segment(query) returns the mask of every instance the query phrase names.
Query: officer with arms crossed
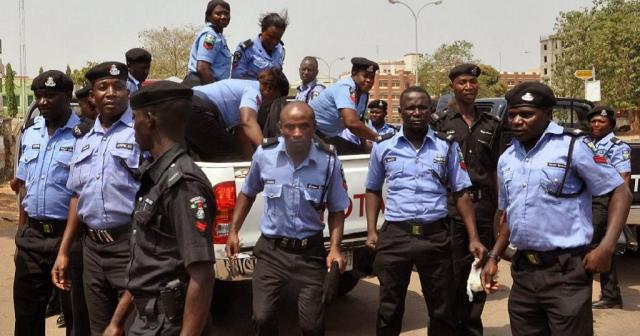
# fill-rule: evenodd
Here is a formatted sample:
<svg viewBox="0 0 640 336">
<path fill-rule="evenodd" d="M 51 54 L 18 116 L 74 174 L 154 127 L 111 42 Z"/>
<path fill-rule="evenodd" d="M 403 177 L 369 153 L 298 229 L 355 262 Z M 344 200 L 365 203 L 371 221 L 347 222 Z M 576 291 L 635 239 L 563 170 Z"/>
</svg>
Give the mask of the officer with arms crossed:
<svg viewBox="0 0 640 336">
<path fill-rule="evenodd" d="M 552 108 L 557 103 L 553 91 L 542 83 L 524 82 L 511 89 L 505 96 L 508 106 L 508 122 L 515 138 L 500 158 L 498 165 L 499 209 L 505 212 L 507 225 L 500 225 L 500 232 L 482 272 L 482 277 L 486 291 L 497 290 L 497 284 L 493 279 L 501 256 L 509 242 L 518 249 L 512 261 L 511 271 L 513 282 L 509 298 L 509 314 L 512 335 L 593 335 L 593 318 L 591 306 L 592 284 L 592 273 L 607 271 L 610 267 L 611 257 L 630 207 L 631 195 L 618 173 L 594 147 L 588 138 L 582 137 L 580 130 L 564 129 L 552 120 Z M 596 249 L 588 250 L 594 233 L 590 216 L 592 195 L 602 195 L 612 192 L 609 207 L 607 233 Z"/>
<path fill-rule="evenodd" d="M 92 84 L 90 96 L 99 114 L 94 126 L 83 138 L 77 141 L 74 149 L 67 186 L 73 193 L 69 205 L 69 217 L 58 255 L 52 273 L 54 285 L 64 289 L 76 284 L 70 283 L 67 274 L 69 263 L 68 257 L 70 244 L 81 234 L 83 245 L 83 281 L 92 335 L 101 335 L 108 324 L 118 303 L 118 299 L 125 289 L 126 268 L 129 261 L 129 240 L 131 229 L 131 214 L 134 209 L 134 198 L 140 184 L 136 178 L 140 157 L 140 150 L 134 139 L 132 112 L 129 107 L 129 98 L 126 82 L 128 74 L 126 65 L 116 62 L 106 62 L 97 65 L 87 72 L 86 77 Z"/>
<path fill-rule="evenodd" d="M 268 13 L 261 17 L 260 21 L 261 31 L 255 38 L 239 43 L 233 56 L 233 61 L 231 78 L 246 79 L 256 80 L 261 72 L 274 67 L 282 69 L 285 55 L 284 45 L 282 41 L 282 37 L 288 25 L 288 17 L 286 11 L 282 14 L 274 13 Z"/>
<path fill-rule="evenodd" d="M 493 223 L 497 205 L 497 188 L 496 171 L 497 163 L 503 147 L 502 142 L 501 121 L 493 115 L 479 111 L 473 106 L 478 93 L 478 78 L 482 71 L 475 64 L 461 64 L 451 69 L 449 73 L 450 85 L 454 98 L 446 110 L 434 125 L 437 130 L 453 138 L 460 146 L 466 162 L 470 179 L 473 186 L 467 190 L 473 202 L 479 239 L 486 248 L 493 247 L 494 235 Z M 455 290 L 454 313 L 456 317 L 457 335 L 483 335 L 483 329 L 481 317 L 486 297 L 484 292 L 475 293 L 471 303 L 466 291 L 468 278 L 473 259 L 467 250 L 468 241 L 462 217 L 456 210 L 454 197 L 449 196 L 448 207 L 453 220 L 452 235 L 453 261 Z"/>
<path fill-rule="evenodd" d="M 240 155 L 246 160 L 250 159 L 255 150 L 262 142 L 262 131 L 257 119 L 259 107 L 263 104 L 268 104 L 288 91 L 289 84 L 285 76 L 279 68 L 271 68 L 260 73 L 258 81 L 229 79 L 206 85 L 194 87 L 194 112 L 187 123 L 186 140 L 190 150 L 202 160 L 206 161 L 223 160 Z"/>
<path fill-rule="evenodd" d="M 41 114 L 27 123 L 21 142 L 21 154 L 16 174 L 19 185 L 20 209 L 20 219 L 16 237 L 15 273 L 13 285 L 13 297 L 15 316 L 15 335 L 45 335 L 45 312 L 53 286 L 50 275 L 67 220 L 69 203 L 72 193 L 66 186 L 69 173 L 69 166 L 76 138 L 83 134 L 74 132 L 74 128 L 80 121 L 70 107 L 73 84 L 72 80 L 62 72 L 55 70 L 50 70 L 42 73 L 33 80 L 31 87 L 35 95 L 35 102 Z M 66 335 L 82 335 L 76 329 L 74 333 L 72 308 L 68 291 L 62 293 L 61 303 L 67 326 Z"/>
<path fill-rule="evenodd" d="M 376 250 L 374 267 L 380 282 L 380 302 L 377 321 L 377 335 L 400 335 L 407 289 L 413 267 L 417 268 L 430 319 L 428 334 L 438 335 L 453 334 L 455 322 L 452 318 L 452 303 L 453 297 L 451 247 L 447 206 L 447 192 L 449 188 L 454 194 L 457 208 L 463 219 L 469 238 L 469 250 L 476 258 L 482 258 L 486 251 L 478 239 L 472 202 L 466 190 L 471 185 L 458 144 L 433 131 L 428 125 L 431 101 L 427 92 L 420 87 L 414 86 L 403 91 L 400 97 L 400 112 L 404 123 L 400 131 L 391 138 L 373 145 L 366 183 L 366 208 L 368 228 L 367 245 Z M 382 203 L 382 188 L 386 180 L 387 186 L 387 195 L 385 203 L 385 221 L 378 234 L 377 228 L 378 216 Z"/>
<path fill-rule="evenodd" d="M 322 91 L 326 89 L 325 85 L 317 81 L 318 69 L 318 62 L 316 58 L 312 56 L 307 56 L 303 58 L 299 67 L 299 75 L 302 82 L 296 89 L 296 95 L 295 100 L 308 103 L 319 95 Z"/>
<path fill-rule="evenodd" d="M 125 53 L 127 68 L 128 66 L 127 88 L 129 91 L 129 95 L 131 95 L 141 88 L 143 83 L 147 78 L 149 74 L 152 56 L 149 52 L 141 48 L 134 48 L 129 50 Z"/>
<path fill-rule="evenodd" d="M 606 157 L 609 162 L 618 172 L 625 182 L 625 184 L 628 188 L 630 182 L 631 168 L 631 150 L 629 146 L 621 140 L 614 136 L 613 130 L 616 124 L 615 112 L 611 107 L 605 106 L 595 106 L 587 115 L 591 125 L 591 138 L 597 150 L 598 155 Z M 600 273 L 600 283 L 601 291 L 600 300 L 593 303 L 592 307 L 598 309 L 617 308 L 622 308 L 622 301 L 615 264 L 615 256 L 611 261 L 611 267 L 610 271 Z M 597 197 L 593 197 L 592 202 L 594 231 L 593 244 L 597 245 L 601 241 L 605 234 L 607 229 L 607 211 L 611 195 L 607 194 Z"/>
<path fill-rule="evenodd" d="M 225 1 L 217 0 L 213 0 L 208 3 L 205 13 L 205 21 L 207 25 L 199 31 L 193 43 L 188 64 L 188 72 L 183 82 L 187 86 L 192 87 L 198 85 L 203 85 L 230 78 L 231 64 L 231 54 L 222 31 L 230 24 L 230 5 Z"/>
<path fill-rule="evenodd" d="M 342 155 L 362 152 L 361 146 L 357 143 L 344 139 L 340 135 L 346 128 L 358 137 L 373 141 L 379 141 L 383 138 L 368 127 L 363 121 L 364 115 L 366 111 L 369 94 L 374 82 L 376 72 L 379 68 L 378 64 L 365 58 L 356 57 L 351 59 L 352 67 L 351 76 L 338 81 L 322 92 L 318 97 L 311 101 L 310 105 L 315 113 L 318 126 L 318 135 L 327 142 L 336 146 L 338 153 Z"/>
<path fill-rule="evenodd" d="M 299 323 L 303 335 L 324 335 L 324 326 L 322 296 L 324 278 L 333 261 L 338 261 L 340 271 L 344 271 L 345 263 L 340 249 L 345 215 L 349 202 L 340 162 L 332 147 L 314 141 L 315 123 L 313 112 L 307 104 L 302 102 L 292 102 L 281 111 L 280 130 L 283 137 L 267 139 L 254 155 L 250 170 L 237 201 L 227 245 L 227 256 L 234 257 L 239 251 L 239 240 L 238 233 L 258 193 L 264 190 L 265 208 L 261 223 L 262 234 L 253 250 L 257 263 L 252 282 L 253 290 L 253 318 L 257 335 L 278 335 L 278 306 L 283 289 L 291 280 L 300 283 L 298 298 Z M 323 212 L 328 209 L 328 221 L 331 243 L 329 254 L 325 257 L 323 234 Z"/>
<path fill-rule="evenodd" d="M 211 237 L 211 223 L 213 219 L 215 206 L 211 186 L 206 176 L 187 154 L 186 149 L 182 146 L 186 121 L 185 111 L 190 111 L 192 90 L 180 84 L 169 81 L 160 81 L 143 88 L 131 97 L 136 141 L 142 150 L 151 153 L 151 160 L 141 165 L 141 185 L 133 217 L 133 232 L 131 242 L 132 256 L 128 268 L 128 279 L 127 288 L 105 334 L 110 335 L 121 335 L 127 316 L 135 305 L 136 317 L 127 335 L 201 335 L 208 318 L 214 280 L 212 265 L 214 258 Z"/>
</svg>

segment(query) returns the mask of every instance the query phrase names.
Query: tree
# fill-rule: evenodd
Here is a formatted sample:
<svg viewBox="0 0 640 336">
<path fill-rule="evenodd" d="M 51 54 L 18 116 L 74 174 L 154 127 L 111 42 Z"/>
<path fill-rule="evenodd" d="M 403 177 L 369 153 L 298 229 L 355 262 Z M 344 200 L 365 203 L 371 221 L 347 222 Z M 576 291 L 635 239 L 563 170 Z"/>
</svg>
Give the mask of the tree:
<svg viewBox="0 0 640 336">
<path fill-rule="evenodd" d="M 15 117 L 18 111 L 17 106 L 17 98 L 15 94 L 15 74 L 10 63 L 8 63 L 6 67 L 5 86 L 5 93 L 7 97 L 7 107 L 8 113 L 10 117 Z"/>
<path fill-rule="evenodd" d="M 498 70 L 489 65 L 483 64 L 478 64 L 481 70 L 481 74 L 478 79 L 479 85 L 478 98 L 491 97 L 496 97 L 503 96 L 507 90 L 507 88 L 504 84 L 500 82 L 500 74 Z"/>
<path fill-rule="evenodd" d="M 139 33 L 139 38 L 143 47 L 152 54 L 152 60 L 149 78 L 155 78 L 159 79 L 174 76 L 181 78 L 185 77 L 189 57 L 190 49 L 198 29 L 191 25 L 184 25 L 176 27 L 162 27 L 157 29 L 147 30 Z"/>
<path fill-rule="evenodd" d="M 614 106 L 619 109 L 640 107 L 640 57 L 640 27 L 637 23 L 637 19 L 640 15 L 640 1 L 608 0 L 594 0 L 592 8 L 561 13 L 556 21 L 555 36 L 562 44 L 563 51 L 554 68 L 554 74 L 550 83 L 559 96 L 583 97 L 584 83 L 573 76 L 574 70 L 596 68 L 597 79 L 601 80 L 601 103 Z"/>
<path fill-rule="evenodd" d="M 431 95 L 438 96 L 449 92 L 449 83 L 448 74 L 451 68 L 462 63 L 479 63 L 474 59 L 472 51 L 473 45 L 471 42 L 462 40 L 447 44 L 443 44 L 431 55 L 425 55 L 425 59 L 419 71 L 420 85 L 426 89 Z"/>
<path fill-rule="evenodd" d="M 93 67 L 98 64 L 97 62 L 89 61 L 87 61 L 86 65 L 83 67 L 79 69 L 75 69 L 71 72 L 70 76 L 74 83 L 76 85 L 81 87 L 88 84 L 88 82 L 85 77 L 85 74 Z"/>
<path fill-rule="evenodd" d="M 65 74 L 70 77 L 72 73 L 72 71 L 69 65 L 67 65 L 66 69 Z"/>
<path fill-rule="evenodd" d="M 43 73 L 44 71 L 42 66 L 41 66 L 38 71 L 38 73 L 39 75 Z"/>
</svg>

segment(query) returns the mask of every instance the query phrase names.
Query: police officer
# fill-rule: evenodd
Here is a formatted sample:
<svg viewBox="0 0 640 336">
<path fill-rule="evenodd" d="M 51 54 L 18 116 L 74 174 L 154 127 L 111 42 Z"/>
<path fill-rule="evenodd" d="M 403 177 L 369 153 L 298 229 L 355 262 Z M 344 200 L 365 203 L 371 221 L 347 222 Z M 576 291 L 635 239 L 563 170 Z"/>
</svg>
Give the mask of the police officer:
<svg viewBox="0 0 640 336">
<path fill-rule="evenodd" d="M 325 90 L 309 104 L 315 112 L 318 128 L 318 135 L 327 142 L 336 146 L 338 154 L 349 154 L 361 152 L 361 148 L 357 143 L 345 139 L 339 136 L 345 129 L 349 129 L 355 136 L 373 141 L 380 141 L 382 137 L 368 127 L 363 121 L 367 106 L 370 91 L 373 85 L 376 72 L 379 68 L 378 64 L 365 58 L 356 57 L 351 59 L 352 67 L 351 76 L 338 81 Z"/>
<path fill-rule="evenodd" d="M 193 87 L 196 102 L 193 113 L 187 123 L 186 140 L 188 147 L 200 160 L 209 161 L 222 161 L 239 156 L 249 160 L 255 149 L 262 142 L 262 132 L 257 120 L 259 107 L 264 104 L 268 104 L 288 91 L 289 85 L 285 76 L 279 68 L 272 68 L 261 72 L 257 81 L 229 79 L 202 86 Z"/>
<path fill-rule="evenodd" d="M 281 291 L 287 283 L 295 281 L 301 285 L 298 300 L 299 323 L 303 335 L 324 335 L 322 294 L 324 277 L 334 260 L 338 262 L 340 271 L 345 269 L 344 259 L 340 249 L 345 215 L 344 211 L 349 205 L 340 161 L 331 147 L 314 141 L 315 123 L 313 112 L 307 104 L 302 102 L 291 102 L 281 111 L 280 126 L 282 137 L 267 139 L 254 155 L 250 170 L 237 201 L 227 245 L 227 255 L 234 258 L 239 250 L 238 233 L 258 193 L 264 191 L 265 207 L 260 226 L 262 234 L 253 250 L 257 263 L 252 282 L 253 290 L 253 319 L 257 335 L 278 335 L 277 320 Z M 327 208 L 331 245 L 326 259 L 323 238 L 323 213 Z"/>
<path fill-rule="evenodd" d="M 401 130 L 391 138 L 373 145 L 366 182 L 366 207 L 368 230 L 367 245 L 376 250 L 374 269 L 380 281 L 380 302 L 377 321 L 377 335 L 400 335 L 406 293 L 413 267 L 417 267 L 430 318 L 428 334 L 441 335 L 453 333 L 452 302 L 453 297 L 451 247 L 446 199 L 448 188 L 455 196 L 457 208 L 463 219 L 469 238 L 469 251 L 480 259 L 485 251 L 478 238 L 471 199 L 465 189 L 471 186 L 462 155 L 457 143 L 434 131 L 428 124 L 431 101 L 427 92 L 420 87 L 414 86 L 402 91 L 399 111 L 404 122 Z M 387 186 L 387 196 L 385 202 L 385 221 L 378 233 L 377 222 L 382 203 L 382 188 L 386 180 Z"/>
<path fill-rule="evenodd" d="M 368 127 L 370 128 L 380 135 L 390 134 L 394 134 L 398 132 L 399 128 L 393 125 L 386 123 L 387 110 L 388 106 L 387 102 L 383 100 L 375 100 L 368 103 L 369 113 L 369 118 Z"/>
<path fill-rule="evenodd" d="M 105 335 L 121 335 L 132 304 L 136 307 L 135 320 L 128 331 L 127 335 L 201 335 L 208 318 L 214 282 L 213 264 L 214 258 L 211 237 L 211 225 L 215 212 L 215 205 L 211 186 L 206 176 L 188 155 L 186 149 L 182 145 L 187 117 L 184 112 L 190 110 L 192 90 L 183 85 L 169 81 L 158 81 L 142 89 L 130 98 L 134 116 L 135 137 L 140 149 L 151 153 L 151 159 L 141 166 L 141 187 L 137 195 L 131 244 L 132 253 L 128 271 L 127 291 L 123 295 Z"/>
<path fill-rule="evenodd" d="M 226 39 L 223 34 L 223 30 L 227 27 L 230 21 L 230 5 L 226 1 L 218 0 L 213 0 L 208 3 L 205 13 L 205 20 L 206 26 L 199 31 L 193 43 L 188 64 L 188 72 L 183 82 L 187 86 L 192 87 L 198 85 L 203 85 L 230 78 L 231 64 L 231 54 Z"/>
<path fill-rule="evenodd" d="M 327 87 L 317 81 L 318 70 L 318 62 L 316 58 L 312 56 L 307 56 L 303 58 L 299 67 L 299 74 L 302 82 L 296 89 L 296 95 L 295 100 L 308 103 L 319 95 Z"/>
<path fill-rule="evenodd" d="M 20 207 L 20 220 L 15 239 L 16 247 L 13 295 L 15 318 L 15 335 L 45 335 L 45 312 L 53 287 L 49 277 L 66 223 L 71 192 L 66 186 L 69 173 L 69 165 L 78 133 L 74 135 L 74 127 L 79 123 L 79 119 L 71 109 L 70 104 L 73 87 L 73 81 L 61 71 L 50 70 L 42 73 L 33 80 L 31 87 L 34 93 L 37 106 L 41 114 L 27 123 L 22 137 L 20 158 L 16 174 L 19 185 Z M 68 292 L 60 292 L 62 311 L 66 317 L 67 335 L 80 334 L 74 333 L 72 308 Z"/>
<path fill-rule="evenodd" d="M 92 86 L 86 85 L 81 88 L 75 91 L 75 95 L 78 100 L 78 103 L 80 110 L 78 114 L 81 120 L 91 120 L 91 126 L 93 126 L 93 123 L 97 117 L 97 112 L 94 105 L 91 101 L 89 97 L 90 90 Z"/>
<path fill-rule="evenodd" d="M 505 96 L 508 106 L 508 121 L 515 137 L 500 159 L 498 165 L 499 209 L 506 212 L 506 225 L 501 225 L 497 240 L 484 267 L 482 277 L 487 291 L 497 290 L 497 283 L 493 280 L 499 259 L 509 242 L 517 248 L 511 267 L 513 282 L 509 298 L 509 315 L 513 335 L 593 335 L 593 319 L 591 306 L 592 284 L 592 273 L 608 270 L 615 245 L 629 211 L 631 194 L 616 170 L 594 148 L 593 144 L 576 130 L 564 129 L 552 120 L 552 108 L 557 103 L 553 91 L 545 84 L 534 82 L 524 82 L 511 89 Z M 595 249 L 589 250 L 593 229 L 590 216 L 592 195 L 601 195 L 612 192 L 606 235 Z"/>
<path fill-rule="evenodd" d="M 459 145 L 464 156 L 470 178 L 473 186 L 467 190 L 474 206 L 477 228 L 480 241 L 488 248 L 492 248 L 494 237 L 493 223 L 497 205 L 497 192 L 496 169 L 498 160 L 502 150 L 501 121 L 492 115 L 478 110 L 473 106 L 479 90 L 478 78 L 482 72 L 476 64 L 460 64 L 449 71 L 450 87 L 453 94 L 453 100 L 442 114 L 435 114 L 431 117 L 437 120 L 434 126 L 437 130 L 452 137 Z M 453 220 L 452 239 L 455 292 L 454 311 L 457 321 L 456 329 L 458 335 L 482 335 L 483 331 L 481 316 L 486 297 L 484 292 L 475 293 L 471 303 L 466 292 L 467 281 L 473 260 L 467 249 L 468 241 L 462 217 L 456 210 L 453 197 L 449 197 L 449 211 Z"/>
<path fill-rule="evenodd" d="M 591 132 L 590 136 L 596 148 L 599 155 L 606 157 L 609 162 L 618 172 L 625 182 L 625 186 L 629 186 L 631 171 L 631 150 L 629 146 L 621 140 L 614 136 L 613 130 L 616 124 L 615 112 L 611 107 L 605 106 L 596 106 L 587 114 L 591 127 Z M 601 291 L 600 300 L 593 303 L 592 307 L 597 309 L 622 308 L 622 301 L 615 264 L 615 258 L 612 258 L 610 271 L 600 273 L 600 283 Z M 592 198 L 594 232 L 593 243 L 597 245 L 605 235 L 607 227 L 607 209 L 609 204 L 610 194 Z"/>
<path fill-rule="evenodd" d="M 142 87 L 142 83 L 146 80 L 149 74 L 152 57 L 150 53 L 146 50 L 141 48 L 134 48 L 129 50 L 125 54 L 127 67 L 128 67 L 127 87 L 130 95 L 134 93 Z"/>
<path fill-rule="evenodd" d="M 261 72 L 270 68 L 275 67 L 282 69 L 285 55 L 284 44 L 282 41 L 282 37 L 288 25 L 288 17 L 286 11 L 282 14 L 274 13 L 268 13 L 261 17 L 260 21 L 261 31 L 255 38 L 239 43 L 233 55 L 233 61 L 231 78 L 246 79 L 251 79 L 256 80 Z"/>
<path fill-rule="evenodd" d="M 132 112 L 129 107 L 129 98 L 126 82 L 128 74 L 126 65 L 118 62 L 106 62 L 97 65 L 88 71 L 85 77 L 92 83 L 91 98 L 99 114 L 93 128 L 75 144 L 67 186 L 73 193 L 69 205 L 69 219 L 52 274 L 54 283 L 61 288 L 80 285 L 69 282 L 67 275 L 69 246 L 80 234 L 83 244 L 83 281 L 92 335 L 100 335 L 107 326 L 125 286 L 126 267 L 129 261 L 129 240 L 131 229 L 131 214 L 134 208 L 134 197 L 140 185 L 136 177 L 140 158 L 140 150 L 134 139 Z"/>
</svg>

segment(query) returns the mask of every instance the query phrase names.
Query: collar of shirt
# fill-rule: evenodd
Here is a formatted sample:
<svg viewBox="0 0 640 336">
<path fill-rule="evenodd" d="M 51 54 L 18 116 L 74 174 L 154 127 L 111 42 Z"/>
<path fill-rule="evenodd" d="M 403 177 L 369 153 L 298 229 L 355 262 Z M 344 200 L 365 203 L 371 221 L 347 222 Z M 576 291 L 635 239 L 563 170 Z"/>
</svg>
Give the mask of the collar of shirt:
<svg viewBox="0 0 640 336">
<path fill-rule="evenodd" d="M 612 132 L 609 133 L 599 140 L 596 142 L 594 139 L 594 143 L 598 148 L 602 147 L 606 147 L 608 144 L 612 144 L 613 143 L 609 140 L 614 137 L 614 133 Z"/>
<path fill-rule="evenodd" d="M 405 146 L 411 146 L 415 150 L 420 151 L 424 146 L 426 140 L 429 139 L 433 142 L 435 142 L 435 137 L 436 137 L 435 133 L 429 125 L 428 130 L 422 142 L 421 147 L 417 149 L 413 147 L 410 141 L 405 137 L 404 132 L 404 125 L 400 130 L 391 140 L 387 140 L 393 142 L 390 144 L 399 148 Z M 404 144 L 400 144 L 401 138 Z"/>
<path fill-rule="evenodd" d="M 551 121 L 545 130 L 540 137 L 537 142 L 529 152 L 533 152 L 533 151 L 538 149 L 544 143 L 548 140 L 547 138 L 553 135 L 561 135 L 564 131 L 563 127 L 559 125 L 553 121 Z M 513 142 L 514 150 L 519 153 L 526 156 L 527 152 L 519 141 L 514 137 Z"/>
<path fill-rule="evenodd" d="M 177 144 L 163 154 L 157 159 L 152 162 L 146 162 L 140 167 L 140 171 L 142 176 L 147 175 L 151 178 L 154 183 L 158 183 L 161 176 L 169 167 L 173 163 L 177 157 L 185 153 L 185 149 L 181 145 Z"/>
<path fill-rule="evenodd" d="M 309 152 L 307 156 L 295 170 L 300 169 L 306 166 L 310 165 L 311 161 L 312 162 L 317 165 L 318 150 L 316 144 L 312 141 Z M 277 156 L 277 160 L 284 159 L 293 164 L 293 162 L 290 157 L 286 150 L 286 146 L 284 138 L 279 136 L 279 142 L 276 148 L 278 154 Z"/>
<path fill-rule="evenodd" d="M 121 123 L 128 127 L 129 127 L 133 128 L 133 124 L 132 111 L 130 107 L 131 106 L 128 106 L 124 113 L 123 113 L 118 121 L 114 122 L 114 124 L 109 128 L 112 129 L 119 123 Z M 100 133 L 104 133 L 104 130 L 101 124 L 100 119 L 99 117 L 95 119 L 94 127 L 90 130 L 89 134 L 98 132 Z"/>
<path fill-rule="evenodd" d="M 312 81 L 305 85 L 306 84 L 302 84 L 297 87 L 298 92 L 303 92 L 307 90 L 312 87 L 314 87 L 317 81 L 318 80 L 312 80 Z"/>
<path fill-rule="evenodd" d="M 140 82 L 130 73 L 128 73 L 128 78 L 135 86 L 139 88 L 140 86 Z"/>
</svg>

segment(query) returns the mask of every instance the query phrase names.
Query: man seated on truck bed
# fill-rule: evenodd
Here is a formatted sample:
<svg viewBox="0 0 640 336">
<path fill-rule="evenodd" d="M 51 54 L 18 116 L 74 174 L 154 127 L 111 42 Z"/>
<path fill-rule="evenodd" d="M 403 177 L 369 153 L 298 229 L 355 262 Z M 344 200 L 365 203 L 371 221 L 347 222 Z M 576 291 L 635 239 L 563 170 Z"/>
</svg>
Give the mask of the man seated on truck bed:
<svg viewBox="0 0 640 336">
<path fill-rule="evenodd" d="M 315 119 L 312 109 L 304 102 L 293 102 L 286 105 L 280 115 L 280 130 L 283 137 L 266 139 L 254 156 L 249 173 L 238 196 L 226 249 L 229 257 L 234 258 L 239 251 L 238 233 L 258 193 L 264 190 L 265 206 L 260 226 L 262 234 L 253 250 L 257 262 L 252 283 L 253 289 L 253 319 L 257 335 L 278 335 L 278 303 L 284 287 L 292 280 L 301 285 L 298 297 L 299 323 L 303 335 L 324 335 L 323 306 L 322 301 L 324 276 L 334 261 L 338 263 L 340 270 L 344 272 L 345 262 L 340 249 L 346 210 L 349 206 L 349 200 L 344 183 L 341 164 L 332 147 L 313 140 L 315 132 Z M 331 246 L 327 257 L 325 252 L 323 234 L 324 225 L 323 216 L 327 208 Z"/>
<path fill-rule="evenodd" d="M 240 156 L 244 159 L 249 160 L 256 147 L 260 145 L 263 137 L 262 132 L 257 120 L 258 111 L 261 105 L 269 103 L 288 91 L 289 83 L 282 71 L 278 68 L 271 68 L 260 73 L 258 81 L 235 79 L 228 79 L 205 85 L 194 87 L 194 109 L 187 123 L 186 136 L 186 143 L 190 150 L 197 160 L 208 161 L 223 161 Z"/>
</svg>

